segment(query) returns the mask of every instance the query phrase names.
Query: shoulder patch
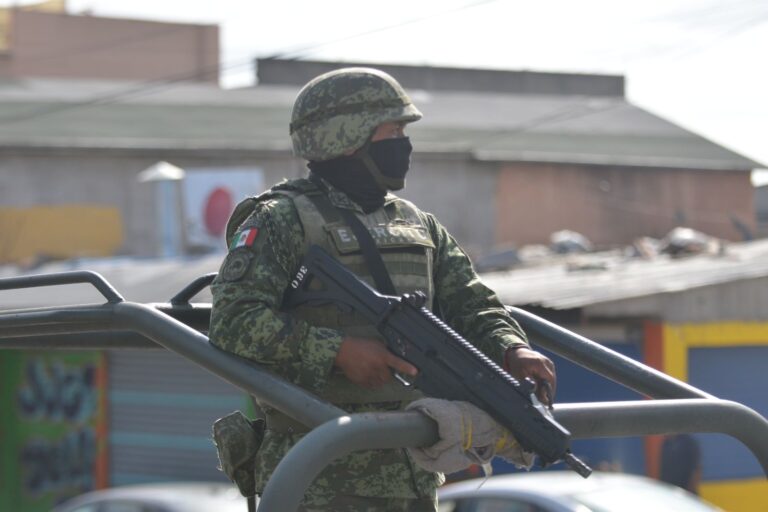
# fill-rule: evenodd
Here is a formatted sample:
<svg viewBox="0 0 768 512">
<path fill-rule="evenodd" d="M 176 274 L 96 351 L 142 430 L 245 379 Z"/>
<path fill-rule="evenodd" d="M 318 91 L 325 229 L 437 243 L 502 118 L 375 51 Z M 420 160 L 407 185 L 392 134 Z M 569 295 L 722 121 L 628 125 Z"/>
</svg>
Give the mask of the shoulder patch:
<svg viewBox="0 0 768 512">
<path fill-rule="evenodd" d="M 250 226 L 242 229 L 235 234 L 229 249 L 232 250 L 243 247 L 252 247 L 256 240 L 259 234 L 259 228 L 255 226 Z"/>
<path fill-rule="evenodd" d="M 222 265 L 220 273 L 221 279 L 226 282 L 231 282 L 239 280 L 246 274 L 250 267 L 254 255 L 251 251 L 243 250 L 237 250 L 229 253 L 226 257 Z"/>
</svg>

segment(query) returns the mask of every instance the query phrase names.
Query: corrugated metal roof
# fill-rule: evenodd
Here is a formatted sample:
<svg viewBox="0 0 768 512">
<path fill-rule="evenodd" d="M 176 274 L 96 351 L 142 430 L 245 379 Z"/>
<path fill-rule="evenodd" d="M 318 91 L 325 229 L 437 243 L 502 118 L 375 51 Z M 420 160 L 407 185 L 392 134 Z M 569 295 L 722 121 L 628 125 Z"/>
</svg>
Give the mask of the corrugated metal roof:
<svg viewBox="0 0 768 512">
<path fill-rule="evenodd" d="M 762 165 L 634 106 L 619 97 L 603 97 L 412 91 L 413 98 L 426 117 L 408 129 L 418 152 L 464 153 L 478 160 L 631 165 L 703 169 L 751 170 Z M 0 83 L 0 147 L 46 147 L 156 149 L 226 149 L 252 151 L 291 151 L 287 123 L 298 88 L 289 86 L 265 86 L 229 91 L 201 85 L 187 85 L 121 96 L 115 92 L 136 90 L 136 86 L 102 82 L 33 81 Z"/>
<path fill-rule="evenodd" d="M 559 257 L 538 266 L 508 271 L 481 274 L 483 281 L 493 289 L 505 304 L 542 306 L 553 309 L 570 309 L 625 299 L 684 291 L 694 288 L 768 276 L 768 239 L 750 242 L 730 244 L 723 255 L 701 255 L 675 259 L 664 256 L 651 260 L 623 257 L 619 251 Z M 0 277 L 80 270 L 89 270 L 101 273 L 127 300 L 142 303 L 165 302 L 198 277 L 217 270 L 224 255 L 211 255 L 205 257 L 161 260 L 143 259 L 76 260 L 48 264 L 28 272 L 20 272 L 13 267 L 0 268 Z M 0 292 L 0 309 L 70 305 L 105 302 L 92 286 L 83 284 Z M 206 288 L 192 302 L 210 302 L 210 291 Z"/>
<path fill-rule="evenodd" d="M 200 276 L 217 271 L 225 255 L 221 254 L 195 258 L 163 259 L 135 259 L 123 258 L 96 260 L 74 260 L 50 263 L 28 271 L 21 271 L 14 267 L 0 267 L 0 278 L 25 275 L 48 274 L 80 270 L 89 270 L 101 274 L 126 300 L 140 303 L 167 302 L 175 295 Z M 8 309 L 102 303 L 107 302 L 91 284 L 75 284 L 36 288 L 0 291 L 0 309 Z M 211 298 L 210 292 L 207 288 L 194 298 L 193 302 L 210 302 Z"/>
<path fill-rule="evenodd" d="M 623 257 L 619 253 L 593 254 L 565 256 L 545 265 L 508 271 L 482 274 L 483 281 L 495 290 L 502 302 L 512 305 L 524 305 L 541 306 L 559 310 L 576 308 L 619 300 L 675 292 L 747 279 L 768 276 L 768 240 L 730 244 L 723 255 L 699 255 L 676 259 L 663 256 L 650 260 Z"/>
</svg>

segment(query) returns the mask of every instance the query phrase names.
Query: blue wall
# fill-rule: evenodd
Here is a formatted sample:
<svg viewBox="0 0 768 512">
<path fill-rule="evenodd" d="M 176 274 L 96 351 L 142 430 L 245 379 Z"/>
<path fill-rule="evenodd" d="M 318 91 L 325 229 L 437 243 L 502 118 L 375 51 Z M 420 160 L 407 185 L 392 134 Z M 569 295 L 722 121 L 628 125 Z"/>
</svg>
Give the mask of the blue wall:
<svg viewBox="0 0 768 512">
<path fill-rule="evenodd" d="M 692 385 L 706 390 L 719 398 L 737 401 L 768 417 L 768 346 L 748 346 L 736 347 L 730 346 L 713 348 L 691 348 L 688 355 L 688 369 L 689 381 Z M 701 442 L 703 480 L 718 480 L 756 478 L 763 475 L 761 467 L 750 451 L 734 438 L 721 434 L 696 434 L 695 438 Z"/>
<path fill-rule="evenodd" d="M 594 402 L 611 401 L 638 400 L 644 399 L 641 395 L 549 352 L 540 350 L 552 359 L 556 366 L 558 382 L 556 403 Z M 643 438 L 635 437 L 633 438 L 618 438 L 575 440 L 572 445 L 573 453 L 596 469 L 602 465 L 617 465 L 625 472 L 640 474 L 646 474 L 646 465 Z M 606 347 L 636 360 L 642 361 L 641 351 L 636 345 L 603 343 Z M 518 471 L 513 466 L 497 458 L 493 462 L 494 472 L 505 473 Z"/>
</svg>

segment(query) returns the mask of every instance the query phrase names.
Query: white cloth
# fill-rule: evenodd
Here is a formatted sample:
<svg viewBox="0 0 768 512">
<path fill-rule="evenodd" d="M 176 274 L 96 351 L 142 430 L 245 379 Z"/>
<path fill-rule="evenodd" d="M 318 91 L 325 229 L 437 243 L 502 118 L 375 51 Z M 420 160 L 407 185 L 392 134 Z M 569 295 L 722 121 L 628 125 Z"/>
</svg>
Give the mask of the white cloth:
<svg viewBox="0 0 768 512">
<path fill-rule="evenodd" d="M 407 406 L 407 410 L 418 410 L 438 423 L 439 441 L 432 446 L 419 448 L 408 448 L 409 453 L 418 466 L 429 471 L 449 473 L 459 471 L 473 464 L 482 465 L 488 471 L 490 461 L 496 455 L 520 468 L 530 469 L 536 456 L 524 451 L 509 431 L 499 425 L 486 413 L 470 403 L 429 398 L 424 398 L 413 402 Z"/>
</svg>

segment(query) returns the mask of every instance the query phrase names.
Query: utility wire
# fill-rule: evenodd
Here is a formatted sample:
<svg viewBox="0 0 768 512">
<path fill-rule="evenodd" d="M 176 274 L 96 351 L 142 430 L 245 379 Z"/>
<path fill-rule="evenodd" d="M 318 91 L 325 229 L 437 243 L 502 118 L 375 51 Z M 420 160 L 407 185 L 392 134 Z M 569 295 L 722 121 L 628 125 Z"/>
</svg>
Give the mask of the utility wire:
<svg viewBox="0 0 768 512">
<path fill-rule="evenodd" d="M 485 142 L 495 142 L 516 135 L 521 134 L 546 125 L 558 122 L 563 122 L 595 115 L 609 111 L 627 105 L 622 101 L 615 100 L 599 107 L 594 107 L 588 104 L 578 103 L 554 110 L 529 120 L 517 126 L 507 129 L 500 130 L 496 136 L 486 139 Z"/>
<path fill-rule="evenodd" d="M 254 58 L 250 57 L 245 61 L 238 61 L 225 65 L 199 69 L 193 72 L 164 77 L 148 81 L 131 88 L 118 90 L 75 103 L 54 105 L 30 112 L 0 117 L 0 125 L 22 122 L 63 112 L 96 105 L 111 104 L 127 98 L 151 92 L 172 88 L 179 84 L 196 78 L 209 76 L 214 73 L 219 73 L 253 65 Z M 359 33 L 319 44 L 307 46 L 299 50 L 276 52 L 275 56 L 280 57 L 293 54 L 298 51 L 307 52 L 327 45 L 349 40 L 423 21 L 446 14 L 477 7 L 500 0 L 482 0 L 427 16 L 406 21 L 401 23 Z"/>
<path fill-rule="evenodd" d="M 307 55 L 307 54 L 324 47 L 362 37 L 399 28 L 429 20 L 446 15 L 474 8 L 500 1 L 498 0 L 482 0 L 473 3 L 467 4 L 433 14 L 416 18 L 366 31 L 346 36 L 320 43 L 313 44 L 300 48 L 278 52 L 267 58 L 297 59 Z"/>
<path fill-rule="evenodd" d="M 745 2 L 741 3 L 721 5 L 702 11 L 681 11 L 678 16 L 668 16 L 656 17 L 644 20 L 640 24 L 650 24 L 668 22 L 682 23 L 694 29 L 709 29 L 715 26 L 722 28 L 723 22 L 729 24 L 735 20 L 734 15 L 738 16 L 736 25 L 725 27 L 725 31 L 713 36 L 706 42 L 681 50 L 681 46 L 685 46 L 687 41 L 678 41 L 659 47 L 630 52 L 619 49 L 598 53 L 606 58 L 610 58 L 627 55 L 629 62 L 670 57 L 674 60 L 700 52 L 720 40 L 737 36 L 766 21 L 767 12 L 764 8 L 755 11 L 753 2 Z"/>
<path fill-rule="evenodd" d="M 720 2 L 711 3 L 709 6 L 703 6 L 698 3 L 693 9 L 687 8 L 680 9 L 666 14 L 645 19 L 644 21 L 652 23 L 665 22 L 672 22 L 687 25 L 699 26 L 718 23 L 726 16 L 738 13 L 742 13 L 746 10 L 751 11 L 756 5 L 755 0 L 748 0 L 734 1 L 732 0 L 726 3 Z"/>
<path fill-rule="evenodd" d="M 121 46 L 125 46 L 135 42 L 142 42 L 170 35 L 178 31 L 190 29 L 190 25 L 179 25 L 172 28 L 164 28 L 161 30 L 150 30 L 137 34 L 132 34 L 126 37 L 115 39 L 111 42 L 97 45 L 86 45 L 76 48 L 66 50 L 62 52 L 56 52 L 25 58 L 24 64 L 44 62 L 57 59 L 67 59 L 76 58 L 91 53 L 100 52 L 113 49 Z"/>
<path fill-rule="evenodd" d="M 174 87 L 179 84 L 195 78 L 202 78 L 218 72 L 252 65 L 254 61 L 250 59 L 222 67 L 216 66 L 190 72 L 144 82 L 132 88 L 122 89 L 82 101 L 66 104 L 56 104 L 30 112 L 0 117 L 0 125 L 22 122 L 63 112 L 98 105 L 112 104 L 125 99 Z"/>
<path fill-rule="evenodd" d="M 759 17 L 745 20 L 737 25 L 730 28 L 704 43 L 697 45 L 670 57 L 672 61 L 698 53 L 711 46 L 719 41 L 739 35 L 767 22 L 768 22 L 768 11 L 763 11 Z"/>
</svg>

